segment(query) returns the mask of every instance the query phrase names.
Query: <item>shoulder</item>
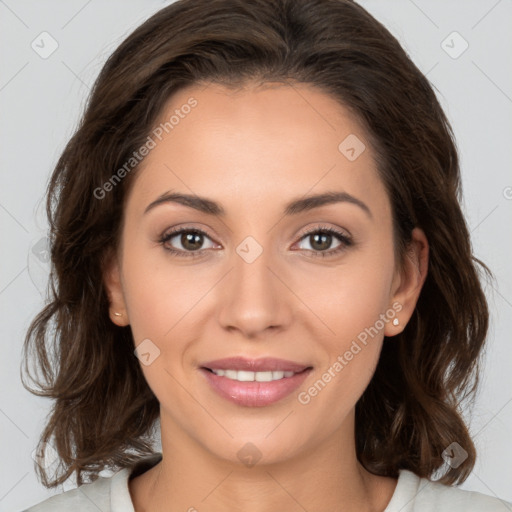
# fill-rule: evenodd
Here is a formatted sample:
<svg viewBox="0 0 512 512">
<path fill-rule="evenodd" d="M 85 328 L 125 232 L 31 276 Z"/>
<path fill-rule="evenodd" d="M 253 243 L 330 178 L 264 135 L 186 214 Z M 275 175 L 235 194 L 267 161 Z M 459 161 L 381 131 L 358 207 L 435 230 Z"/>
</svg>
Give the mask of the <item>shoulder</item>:
<svg viewBox="0 0 512 512">
<path fill-rule="evenodd" d="M 66 512 L 73 510 L 84 512 L 98 512 L 99 509 L 103 512 L 110 512 L 112 509 L 112 497 L 115 496 L 115 485 L 121 485 L 126 484 L 128 476 L 128 470 L 123 470 L 110 477 L 99 476 L 94 482 L 85 484 L 73 489 L 55 495 L 23 511 L 24 512 Z M 122 508 L 120 510 L 128 511 L 134 510 L 129 508 Z"/>
<path fill-rule="evenodd" d="M 82 485 L 78 487 L 53 496 L 23 511 L 24 512 L 68 512 L 72 510 L 79 512 L 135 512 L 132 502 L 128 484 L 130 476 L 136 476 L 157 464 L 162 458 L 162 453 L 158 452 L 143 457 L 132 467 L 124 468 L 110 476 L 99 476 L 94 482 Z"/>
<path fill-rule="evenodd" d="M 408 470 L 401 470 L 395 493 L 384 512 L 504 512 L 512 512 L 512 504 L 503 500 L 477 492 L 462 489 L 421 478 Z"/>
</svg>

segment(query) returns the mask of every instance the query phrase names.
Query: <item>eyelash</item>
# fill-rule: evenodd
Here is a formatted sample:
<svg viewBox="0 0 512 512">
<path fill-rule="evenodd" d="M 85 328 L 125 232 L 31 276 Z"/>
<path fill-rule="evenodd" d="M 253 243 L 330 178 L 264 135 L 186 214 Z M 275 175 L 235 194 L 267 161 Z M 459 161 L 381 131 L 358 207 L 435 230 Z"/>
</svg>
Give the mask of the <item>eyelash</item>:
<svg viewBox="0 0 512 512">
<path fill-rule="evenodd" d="M 334 235 L 341 243 L 339 247 L 333 250 L 327 251 L 319 251 L 307 250 L 315 255 L 313 257 L 332 257 L 354 244 L 351 238 L 342 232 L 330 227 L 324 226 L 319 226 L 309 230 L 302 235 L 300 240 L 317 233 Z M 209 238 L 212 238 L 205 232 L 196 228 L 176 228 L 162 234 L 158 241 L 164 248 L 167 251 L 173 255 L 188 257 L 199 257 L 204 249 L 196 251 L 188 251 L 178 250 L 164 246 L 169 240 L 177 235 L 184 233 L 193 233 L 203 235 Z"/>
</svg>

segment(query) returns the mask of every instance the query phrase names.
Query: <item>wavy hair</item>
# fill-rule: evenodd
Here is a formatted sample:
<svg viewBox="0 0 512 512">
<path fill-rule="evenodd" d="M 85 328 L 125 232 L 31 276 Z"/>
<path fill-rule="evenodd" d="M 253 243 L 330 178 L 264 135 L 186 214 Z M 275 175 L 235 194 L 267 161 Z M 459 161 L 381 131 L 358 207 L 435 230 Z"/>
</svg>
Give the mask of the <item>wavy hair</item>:
<svg viewBox="0 0 512 512">
<path fill-rule="evenodd" d="M 477 453 L 462 415 L 466 399 L 473 398 L 477 387 L 481 354 L 488 327 L 488 307 L 480 281 L 482 268 L 490 277 L 490 270 L 473 256 L 468 228 L 462 212 L 459 161 L 452 129 L 430 84 L 389 31 L 358 4 L 349 0 L 180 0 L 155 13 L 124 40 L 105 63 L 93 87 L 78 126 L 59 159 L 49 181 L 47 195 L 51 265 L 48 302 L 28 328 L 23 349 L 24 370 L 30 373 L 26 363 L 33 359 L 41 376 L 29 375 L 38 388 L 29 392 L 52 399 L 52 409 L 36 450 L 43 461 L 47 442 L 58 452 L 59 466 L 52 479 L 42 464 L 34 466 L 44 486 L 56 487 L 76 472 L 78 485 L 96 479 L 100 470 L 130 467 L 142 456 L 154 453 L 151 440 L 160 404 L 146 382 L 134 350 L 130 327 L 116 327 L 108 317 L 109 303 L 102 277 L 106 255 L 118 246 L 125 199 L 137 167 L 100 199 L 98 192 L 146 140 L 170 96 L 187 85 L 213 83 L 236 88 L 255 81 L 311 84 L 337 100 L 354 114 L 365 129 L 375 154 L 379 173 L 391 200 L 396 252 L 403 259 L 412 229 L 419 226 L 426 234 L 430 247 L 428 274 L 410 322 L 393 340 L 385 341 L 374 376 L 356 405 L 356 448 L 359 461 L 370 473 L 396 477 L 402 467 L 428 479 L 444 468 L 443 450 L 456 440 L 469 455 L 457 468 L 449 467 L 439 480 L 446 484 L 462 483 L 472 471 Z"/>
</svg>

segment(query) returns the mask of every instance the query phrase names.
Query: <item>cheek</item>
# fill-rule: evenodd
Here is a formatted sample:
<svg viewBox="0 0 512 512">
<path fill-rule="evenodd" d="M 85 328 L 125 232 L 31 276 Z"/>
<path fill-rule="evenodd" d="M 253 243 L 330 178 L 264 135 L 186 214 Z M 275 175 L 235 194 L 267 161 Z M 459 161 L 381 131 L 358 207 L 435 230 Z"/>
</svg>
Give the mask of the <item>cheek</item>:
<svg viewBox="0 0 512 512">
<path fill-rule="evenodd" d="M 392 320 L 395 314 L 389 303 L 390 288 L 393 275 L 393 255 L 391 245 L 388 250 L 377 251 L 378 257 L 373 256 L 372 251 L 363 251 L 344 266 L 332 269 L 329 276 L 310 275 L 303 281 L 305 302 L 316 315 L 315 326 L 317 347 L 321 347 L 327 356 L 319 368 L 312 388 L 304 389 L 307 395 L 303 400 L 311 399 L 313 407 L 325 407 L 332 411 L 333 426 L 353 407 L 371 379 L 378 361 L 383 339 L 383 332 L 386 324 Z"/>
<path fill-rule="evenodd" d="M 135 343 L 145 338 L 158 339 L 174 325 L 173 316 L 171 312 L 175 311 L 174 304 L 178 299 L 179 293 L 165 286 L 165 282 L 156 278 L 157 274 L 154 270 L 145 269 L 142 265 L 133 265 L 127 264 L 126 269 L 125 297 L 127 303 L 128 313 Z"/>
<path fill-rule="evenodd" d="M 124 252 L 123 271 L 123 284 L 130 322 L 134 338 L 136 343 L 145 338 L 162 340 L 171 336 L 173 330 L 180 327 L 178 323 L 188 312 L 192 313 L 194 306 L 207 291 L 209 281 L 206 276 L 190 269 L 192 268 L 174 264 L 169 256 L 164 253 L 164 248 L 146 246 L 139 240 L 132 243 L 132 250 Z M 129 247 L 129 236 L 125 243 Z"/>
<path fill-rule="evenodd" d="M 372 327 L 389 306 L 390 291 L 393 274 L 393 258 L 390 250 L 388 256 L 384 250 L 377 258 L 362 252 L 356 254 L 345 263 L 337 267 L 318 269 L 302 273 L 299 295 L 305 304 L 314 314 L 326 335 L 331 334 L 331 343 L 342 348 L 347 341 L 352 339 L 365 329 Z M 383 328 L 379 323 L 378 327 Z"/>
<path fill-rule="evenodd" d="M 315 308 L 322 320 L 316 331 L 315 342 L 326 356 L 318 367 L 315 378 L 310 380 L 301 390 L 302 394 L 297 397 L 300 404 L 304 405 L 307 414 L 303 418 L 305 427 L 319 417 L 325 418 L 324 428 L 326 432 L 332 432 L 344 421 L 363 393 L 370 381 L 377 365 L 383 341 L 383 330 L 387 322 L 392 321 L 393 316 L 389 311 L 387 317 L 387 287 L 389 279 L 379 273 L 371 274 L 367 272 L 360 274 L 354 271 L 346 276 L 342 284 L 325 283 L 322 288 L 329 300 L 316 301 Z"/>
</svg>

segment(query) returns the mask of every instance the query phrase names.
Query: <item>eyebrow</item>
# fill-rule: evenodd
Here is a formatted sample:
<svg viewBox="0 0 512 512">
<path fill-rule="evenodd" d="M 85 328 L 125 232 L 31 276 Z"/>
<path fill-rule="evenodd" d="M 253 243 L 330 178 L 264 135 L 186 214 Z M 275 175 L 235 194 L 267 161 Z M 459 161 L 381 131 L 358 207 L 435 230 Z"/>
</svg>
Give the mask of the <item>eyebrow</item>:
<svg viewBox="0 0 512 512">
<path fill-rule="evenodd" d="M 287 216 L 295 215 L 307 211 L 326 205 L 338 203 L 346 203 L 353 204 L 359 207 L 371 218 L 373 218 L 372 213 L 368 206 L 361 200 L 345 192 L 326 192 L 321 194 L 312 195 L 293 200 L 285 206 L 284 213 Z M 223 207 L 214 201 L 204 197 L 168 191 L 160 196 L 146 207 L 144 214 L 145 214 L 157 206 L 166 203 L 177 203 L 197 210 L 203 213 L 220 217 L 225 217 L 226 213 Z"/>
</svg>

